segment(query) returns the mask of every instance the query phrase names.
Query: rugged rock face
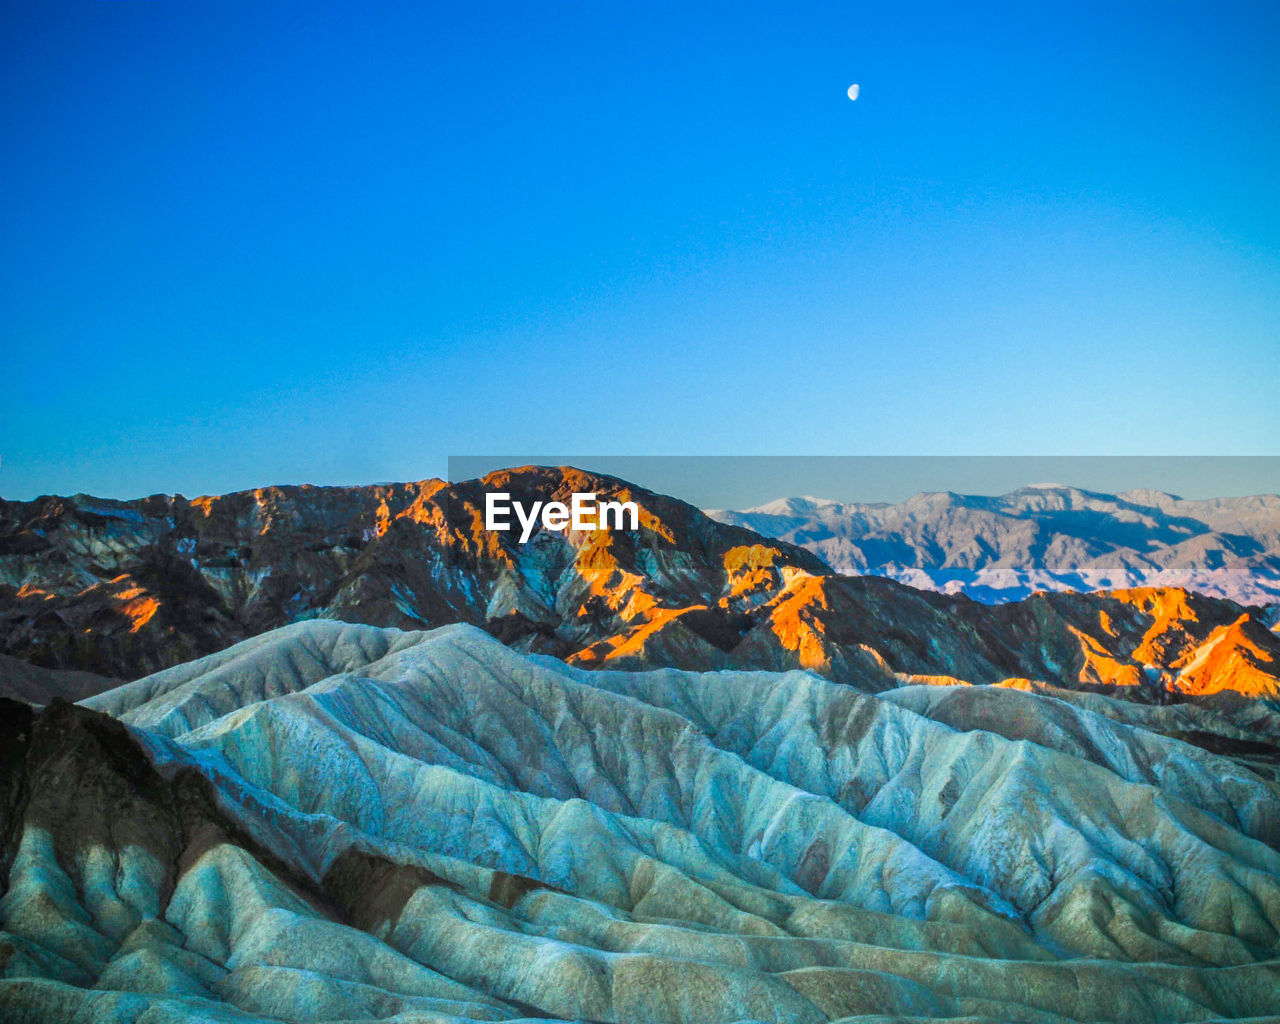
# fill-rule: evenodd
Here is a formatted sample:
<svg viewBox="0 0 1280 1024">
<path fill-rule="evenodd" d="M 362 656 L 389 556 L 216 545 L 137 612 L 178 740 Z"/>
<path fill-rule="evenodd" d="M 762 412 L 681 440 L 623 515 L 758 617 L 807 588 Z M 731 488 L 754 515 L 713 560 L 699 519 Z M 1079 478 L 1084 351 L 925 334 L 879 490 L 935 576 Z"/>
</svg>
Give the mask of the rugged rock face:
<svg viewBox="0 0 1280 1024">
<path fill-rule="evenodd" d="M 906 687 L 874 696 L 803 673 L 584 670 L 513 651 L 469 625 L 415 634 L 331 622 L 300 623 L 89 699 L 88 706 L 4 707 L 0 1019 L 19 1021 L 465 1020 L 574 1019 L 664 1024 L 750 1020 L 1200 1021 L 1280 1015 L 1280 788 L 1233 760 L 1170 736 L 1200 712 L 1190 704 L 1160 709 L 1077 692 L 1060 697 L 1008 688 Z"/>
<path fill-rule="evenodd" d="M 966 594 L 986 603 L 1019 600 L 1036 591 L 1091 590 L 1155 586 L 1181 588 L 1247 605 L 1280 605 L 1280 495 L 1189 501 L 1156 491 L 1132 491 L 1116 496 L 1051 485 L 1024 488 L 1000 497 L 965 496 L 947 492 L 921 494 L 899 504 L 844 503 L 808 498 L 784 499 L 742 512 L 711 511 L 711 517 L 806 547 L 841 574 L 879 574 L 916 587 Z"/>
<path fill-rule="evenodd" d="M 159 495 L 134 501 L 112 501 L 83 496 L 0 503 L 0 603 L 5 611 L 5 652 L 50 668 L 76 668 L 129 678 L 212 651 L 285 622 L 320 614 L 351 571 L 355 560 L 392 518 L 441 485 L 435 480 L 424 484 L 363 488 L 276 488 L 194 500 Z"/>
<path fill-rule="evenodd" d="M 152 498 L 134 502 L 52 499 L 0 507 L 0 594 L 5 652 L 47 666 L 135 677 L 291 622 L 326 618 L 411 629 L 461 621 L 481 626 L 518 649 L 553 654 L 581 667 L 802 668 L 873 691 L 921 682 L 991 683 L 1024 680 L 1066 688 L 1103 688 L 1158 703 L 1227 691 L 1256 696 L 1280 693 L 1280 639 L 1259 610 L 1167 587 L 1092 594 L 1042 594 L 1002 607 L 916 590 L 879 578 L 838 577 L 809 551 L 709 519 L 685 503 L 577 470 L 527 468 L 450 486 L 439 482 L 350 489 L 282 488 L 208 499 Z M 639 531 L 538 532 L 529 543 L 483 529 L 483 494 L 508 490 L 519 501 L 565 500 L 577 490 L 639 504 Z"/>
<path fill-rule="evenodd" d="M 749 573 L 755 534 L 715 523 L 685 503 L 578 471 L 530 468 L 455 485 L 438 481 L 368 488 L 276 488 L 212 498 L 155 497 L 124 503 L 81 497 L 0 504 L 0 605 L 5 621 L 4 652 L 47 667 L 78 668 L 132 678 L 287 623 L 320 617 L 412 628 L 458 621 L 484 624 L 503 639 L 565 655 L 657 611 L 715 602 L 732 572 Z M 639 532 L 540 533 L 529 543 L 483 529 L 484 491 L 507 490 L 518 501 L 566 500 L 577 490 L 641 504 Z M 801 548 L 766 544 L 773 572 L 822 573 L 830 571 Z M 734 639 L 715 615 L 698 627 L 723 643 Z"/>
</svg>

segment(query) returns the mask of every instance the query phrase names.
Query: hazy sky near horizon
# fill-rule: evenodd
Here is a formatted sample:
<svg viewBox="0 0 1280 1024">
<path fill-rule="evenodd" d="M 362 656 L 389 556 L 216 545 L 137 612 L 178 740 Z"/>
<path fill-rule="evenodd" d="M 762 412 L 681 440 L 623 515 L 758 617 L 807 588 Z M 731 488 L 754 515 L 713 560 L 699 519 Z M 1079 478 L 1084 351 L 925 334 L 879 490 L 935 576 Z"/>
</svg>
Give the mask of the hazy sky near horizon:
<svg viewBox="0 0 1280 1024">
<path fill-rule="evenodd" d="M 208 493 L 281 482 L 348 483 L 445 475 L 447 456 L 490 451 L 609 451 L 621 454 L 1280 454 L 1280 6 L 1267 3 L 1027 4 L 394 4 L 53 0 L 0 5 L 0 352 L 0 495 Z"/>
</svg>

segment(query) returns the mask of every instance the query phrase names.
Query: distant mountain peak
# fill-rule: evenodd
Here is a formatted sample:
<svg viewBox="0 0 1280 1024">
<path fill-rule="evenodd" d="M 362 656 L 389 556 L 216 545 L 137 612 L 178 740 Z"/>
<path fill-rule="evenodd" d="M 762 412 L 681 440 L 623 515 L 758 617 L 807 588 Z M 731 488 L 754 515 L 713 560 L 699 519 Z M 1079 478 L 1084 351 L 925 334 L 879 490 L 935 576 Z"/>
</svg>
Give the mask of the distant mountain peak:
<svg viewBox="0 0 1280 1024">
<path fill-rule="evenodd" d="M 1156 489 L 1146 488 L 1135 488 L 1120 493 L 1117 497 L 1130 503 L 1161 507 L 1185 500 L 1174 494 Z"/>
<path fill-rule="evenodd" d="M 820 510 L 838 507 L 842 504 L 834 499 L 823 498 L 810 495 L 797 496 L 799 497 L 779 498 L 753 507 L 749 511 L 765 514 L 778 515 L 797 515 L 810 513 Z"/>
</svg>

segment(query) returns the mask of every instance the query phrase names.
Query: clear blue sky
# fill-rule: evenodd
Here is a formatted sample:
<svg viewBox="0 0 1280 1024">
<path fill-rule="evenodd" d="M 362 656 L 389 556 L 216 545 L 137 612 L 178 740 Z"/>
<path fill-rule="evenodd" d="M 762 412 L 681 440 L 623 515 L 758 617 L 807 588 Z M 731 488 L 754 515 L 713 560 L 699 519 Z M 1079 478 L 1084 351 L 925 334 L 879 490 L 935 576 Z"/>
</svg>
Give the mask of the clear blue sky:
<svg viewBox="0 0 1280 1024">
<path fill-rule="evenodd" d="M 0 494 L 208 492 L 282 482 L 361 482 L 443 475 L 447 455 L 507 451 L 756 454 L 1277 454 L 1280 444 L 1280 6 L 1273 3 L 1027 4 L 364 4 L 151 0 L 6 0 L 2 7 L 0 211 Z"/>
</svg>

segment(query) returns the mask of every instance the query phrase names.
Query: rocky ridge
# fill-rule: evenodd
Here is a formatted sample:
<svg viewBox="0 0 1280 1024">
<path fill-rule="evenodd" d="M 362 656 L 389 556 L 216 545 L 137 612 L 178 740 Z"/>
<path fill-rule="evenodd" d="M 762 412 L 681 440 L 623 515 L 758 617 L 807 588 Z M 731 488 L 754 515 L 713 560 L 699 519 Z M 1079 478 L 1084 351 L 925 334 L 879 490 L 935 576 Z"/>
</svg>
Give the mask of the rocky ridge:
<svg viewBox="0 0 1280 1024">
<path fill-rule="evenodd" d="M 806 672 L 589 670 L 514 651 L 471 625 L 410 632 L 315 620 L 296 624 L 91 698 L 80 708 L 59 701 L 40 713 L 13 703 L 0 716 L 5 786 L 0 803 L 0 1017 L 20 1022 L 589 1020 L 657 1023 L 935 1020 L 1157 1024 L 1280 1015 L 1280 788 L 1244 765 L 1160 730 L 1208 714 L 1190 703 L 1157 708 L 1084 692 L 913 685 L 871 695 Z M 1265 702 L 1239 700 L 1241 713 L 1265 712 Z"/>
<path fill-rule="evenodd" d="M 882 575 L 916 587 L 966 595 L 985 602 L 1019 601 L 1036 591 L 1128 589 L 1147 586 L 1174 587 L 1250 605 L 1280 605 L 1280 496 L 1273 495 L 1188 501 L 1159 491 L 1136 490 L 1114 495 L 1048 484 L 1028 487 L 995 498 L 946 492 L 922 493 L 900 503 L 848 503 L 810 498 L 781 499 L 746 511 L 709 511 L 711 517 L 807 548 L 842 575 Z"/>
</svg>

